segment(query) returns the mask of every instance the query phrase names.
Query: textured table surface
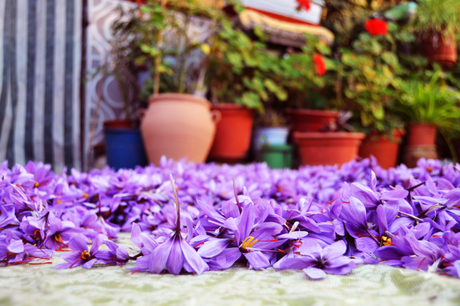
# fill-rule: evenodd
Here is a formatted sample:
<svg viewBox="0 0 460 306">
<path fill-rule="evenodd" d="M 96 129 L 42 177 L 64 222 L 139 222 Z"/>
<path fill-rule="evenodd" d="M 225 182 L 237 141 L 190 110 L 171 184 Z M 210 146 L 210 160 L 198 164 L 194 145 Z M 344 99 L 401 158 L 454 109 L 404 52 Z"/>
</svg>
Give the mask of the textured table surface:
<svg viewBox="0 0 460 306">
<path fill-rule="evenodd" d="M 328 275 L 324 281 L 310 281 L 302 271 L 289 270 L 277 271 L 272 268 L 260 271 L 249 270 L 243 267 L 217 272 L 206 272 L 202 275 L 157 275 L 140 272 L 133 274 L 124 267 L 108 266 L 101 266 L 88 270 L 79 267 L 68 270 L 54 270 L 53 266 L 62 262 L 57 252 L 50 265 L 19 265 L 0 268 L 0 305 L 182 305 L 344 305 L 460 305 L 460 280 L 440 275 L 382 266 L 363 265 L 356 268 L 350 275 L 344 276 Z M 121 234 L 120 243 L 130 246 L 129 235 Z M 130 263 L 127 267 L 132 267 L 135 263 Z"/>
</svg>

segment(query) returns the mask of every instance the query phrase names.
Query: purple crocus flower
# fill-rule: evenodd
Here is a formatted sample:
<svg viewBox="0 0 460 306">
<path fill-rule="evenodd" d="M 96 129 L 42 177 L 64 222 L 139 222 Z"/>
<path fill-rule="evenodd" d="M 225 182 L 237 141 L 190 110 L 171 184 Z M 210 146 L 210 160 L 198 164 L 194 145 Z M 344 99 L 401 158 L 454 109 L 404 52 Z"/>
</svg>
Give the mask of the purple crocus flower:
<svg viewBox="0 0 460 306">
<path fill-rule="evenodd" d="M 334 244 L 322 247 L 320 243 L 313 239 L 304 239 L 299 249 L 300 256 L 290 257 L 285 257 L 285 260 L 280 261 L 273 266 L 278 269 L 301 269 L 312 279 L 325 279 L 326 273 L 344 275 L 342 274 L 347 274 L 355 267 L 355 263 L 348 257 L 342 256 L 346 251 L 346 244 L 342 241 L 335 242 Z"/>
<path fill-rule="evenodd" d="M 180 219 L 180 205 L 172 176 L 170 175 L 171 184 L 173 189 L 177 215 L 176 222 L 176 227 L 173 235 L 165 240 L 161 245 L 154 249 L 149 258 L 149 269 L 151 273 L 161 273 L 166 268 L 170 273 L 179 274 L 183 268 L 188 272 L 193 272 L 199 274 L 201 274 L 209 269 L 208 265 L 203 260 L 197 253 L 193 247 L 189 245 L 187 241 L 182 237 Z"/>
<path fill-rule="evenodd" d="M 44 246 L 49 249 L 62 250 L 62 247 L 69 247 L 66 243 L 68 241 L 75 235 L 80 233 L 80 229 L 76 228 L 72 222 L 68 221 L 62 221 L 58 218 L 51 212 L 48 213 L 47 218 L 49 228 L 46 234 L 46 237 L 43 243 Z"/>
<path fill-rule="evenodd" d="M 94 254 L 95 258 L 104 262 L 108 264 L 116 264 L 121 266 L 125 265 L 128 261 L 130 257 L 128 252 L 125 247 L 117 244 L 110 240 L 106 240 L 103 243 L 110 249 L 106 250 L 100 250 Z"/>
<path fill-rule="evenodd" d="M 97 262 L 104 262 L 106 261 L 97 259 L 97 255 L 100 246 L 106 238 L 105 236 L 99 235 L 94 240 L 90 250 L 89 251 L 85 240 L 79 236 L 76 236 L 70 239 L 69 246 L 72 250 L 72 252 L 61 254 L 59 257 L 67 262 L 55 266 L 55 269 L 61 269 L 74 268 L 79 266 L 83 266 L 84 268 L 89 269 Z"/>
</svg>

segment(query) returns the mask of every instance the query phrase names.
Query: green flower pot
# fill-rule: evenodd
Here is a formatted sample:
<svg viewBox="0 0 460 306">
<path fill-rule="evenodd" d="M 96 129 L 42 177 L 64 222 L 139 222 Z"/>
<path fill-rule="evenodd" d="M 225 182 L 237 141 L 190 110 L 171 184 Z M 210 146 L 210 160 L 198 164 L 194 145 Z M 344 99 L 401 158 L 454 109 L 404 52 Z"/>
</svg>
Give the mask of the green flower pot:
<svg viewBox="0 0 460 306">
<path fill-rule="evenodd" d="M 262 162 L 266 162 L 271 169 L 281 169 L 286 168 L 290 169 L 292 166 L 293 152 L 293 147 L 289 145 L 274 145 L 270 146 L 262 146 L 260 153 L 260 158 Z"/>
</svg>

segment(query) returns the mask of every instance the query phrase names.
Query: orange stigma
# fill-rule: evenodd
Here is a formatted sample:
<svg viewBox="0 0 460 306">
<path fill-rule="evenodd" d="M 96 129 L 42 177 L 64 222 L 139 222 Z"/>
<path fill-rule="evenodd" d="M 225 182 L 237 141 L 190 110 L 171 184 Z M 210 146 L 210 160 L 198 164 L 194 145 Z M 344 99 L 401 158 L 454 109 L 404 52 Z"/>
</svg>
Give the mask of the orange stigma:
<svg viewBox="0 0 460 306">
<path fill-rule="evenodd" d="M 55 236 L 54 234 L 54 239 L 59 243 L 63 243 L 63 242 L 62 238 L 60 234 L 56 234 Z"/>
</svg>

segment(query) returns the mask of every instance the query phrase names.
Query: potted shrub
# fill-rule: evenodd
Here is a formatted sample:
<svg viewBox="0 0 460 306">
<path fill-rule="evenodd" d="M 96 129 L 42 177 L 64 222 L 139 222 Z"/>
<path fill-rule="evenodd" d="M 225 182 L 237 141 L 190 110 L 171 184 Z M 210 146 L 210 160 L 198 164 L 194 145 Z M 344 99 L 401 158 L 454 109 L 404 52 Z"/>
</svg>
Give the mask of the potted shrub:
<svg viewBox="0 0 460 306">
<path fill-rule="evenodd" d="M 368 135 L 361 145 L 359 155 L 364 158 L 374 156 L 383 168 L 395 167 L 397 161 L 399 146 L 403 133 L 403 124 L 400 118 L 392 110 L 392 106 L 399 93 L 398 86 L 403 70 L 396 53 L 397 47 L 397 42 L 401 40 L 410 41 L 415 39 L 409 33 L 401 34 L 401 29 L 394 23 L 385 21 L 377 18 L 366 20 L 365 26 L 366 32 L 361 33 L 356 40 L 351 43 L 351 48 L 340 48 L 340 59 L 341 63 L 338 69 L 342 87 L 339 97 L 339 103 L 355 113 L 356 123 L 360 130 Z"/>
<path fill-rule="evenodd" d="M 206 65 L 210 99 L 213 103 L 212 108 L 220 113 L 220 120 L 217 125 L 215 139 L 209 155 L 210 160 L 222 162 L 238 162 L 247 158 L 250 147 L 254 112 L 264 113 L 263 101 L 267 101 L 272 94 L 282 100 L 286 99 L 286 94 L 272 79 L 273 71 L 277 66 L 277 57 L 265 52 L 266 48 L 264 42 L 253 41 L 242 31 L 234 28 L 232 21 L 220 14 L 214 35 L 210 40 L 210 53 Z M 263 39 L 263 33 L 258 33 Z"/>
<path fill-rule="evenodd" d="M 457 60 L 457 52 L 456 37 L 460 28 L 460 2 L 456 0 L 445 0 L 441 1 L 435 0 L 419 0 L 415 21 L 415 27 L 421 32 L 420 41 L 421 53 L 425 56 L 432 62 L 436 62 L 444 66 L 452 67 Z"/>
<path fill-rule="evenodd" d="M 129 53 L 134 46 L 133 40 L 127 39 L 129 34 L 121 23 L 116 22 L 111 26 L 113 38 L 111 42 L 110 62 L 105 62 L 98 71 L 102 75 L 101 79 L 103 87 L 107 76 L 111 76 L 117 81 L 124 106 L 123 117 L 105 121 L 103 124 L 105 141 L 105 148 L 108 165 L 117 170 L 121 168 L 133 168 L 136 166 L 143 166 L 147 165 L 147 160 L 139 128 L 139 112 L 144 106 L 139 98 L 139 92 L 140 90 L 137 77 L 138 67 L 129 61 Z"/>
<path fill-rule="evenodd" d="M 288 108 L 286 112 L 290 119 L 294 131 L 307 132 L 318 132 L 326 125 L 333 123 L 338 117 L 338 112 L 333 110 L 328 110 L 331 106 L 329 100 L 328 93 L 331 93 L 330 87 L 326 87 L 330 78 L 325 76 L 328 70 L 333 69 L 334 65 L 332 61 L 325 57 L 331 53 L 329 46 L 323 41 L 317 37 L 306 34 L 306 44 L 302 47 L 301 52 L 293 52 L 286 54 L 280 62 L 281 73 L 278 82 L 283 85 L 288 94 Z"/>
<path fill-rule="evenodd" d="M 437 130 L 444 134 L 458 124 L 457 121 L 460 116 L 460 108 L 457 106 L 460 101 L 460 97 L 458 92 L 450 89 L 440 81 L 441 70 L 438 70 L 432 77 L 430 81 L 426 83 L 416 80 L 410 80 L 401 84 L 402 94 L 395 109 L 402 115 L 408 124 L 407 146 L 404 156 L 404 162 L 410 167 L 415 166 L 418 159 L 422 157 L 429 158 L 437 158 L 435 143 Z"/>
<path fill-rule="evenodd" d="M 352 115 L 348 112 L 340 112 L 338 119 L 323 132 L 302 132 L 294 131 L 293 136 L 294 140 L 298 147 L 300 161 L 302 165 L 340 165 L 354 159 L 358 153 L 358 149 L 366 134 L 355 132 L 351 132 L 352 127 L 345 123 Z"/>
<path fill-rule="evenodd" d="M 325 57 L 332 53 L 327 44 L 316 37 L 306 35 L 306 43 L 302 48 L 301 52 L 288 54 L 284 56 L 279 65 L 281 70 L 278 83 L 283 85 L 288 95 L 288 102 L 291 108 L 286 111 L 291 120 L 293 128 L 293 139 L 298 148 L 300 163 L 311 165 L 327 164 L 332 165 L 345 163 L 356 157 L 359 144 L 365 136 L 361 133 L 344 132 L 337 128 L 343 120 L 339 116 L 339 112 L 330 112 L 324 109 L 332 106 L 334 90 L 332 80 L 335 80 L 336 61 Z M 320 110 L 310 110 L 311 106 L 321 108 Z M 296 109 L 293 107 L 301 107 Z"/>
<path fill-rule="evenodd" d="M 139 9 L 135 9 L 123 14 L 119 22 L 125 25 L 125 29 L 130 32 L 129 39 L 133 39 L 135 46 L 129 54 L 130 58 L 136 65 L 146 67 L 150 72 L 150 76 L 145 82 L 143 93 L 144 97 L 149 97 L 149 105 L 141 122 L 141 130 L 149 161 L 158 164 L 162 155 L 176 160 L 184 158 L 196 162 L 204 162 L 209 152 L 214 136 L 216 115 L 210 112 L 211 103 L 200 96 L 201 88 L 197 88 L 196 76 L 199 72 L 199 67 L 191 67 L 187 60 L 191 52 L 205 52 L 209 46 L 191 40 L 187 31 L 190 25 L 192 16 L 197 15 L 213 19 L 214 10 L 192 0 L 184 1 L 159 2 L 150 1 Z"/>
</svg>

